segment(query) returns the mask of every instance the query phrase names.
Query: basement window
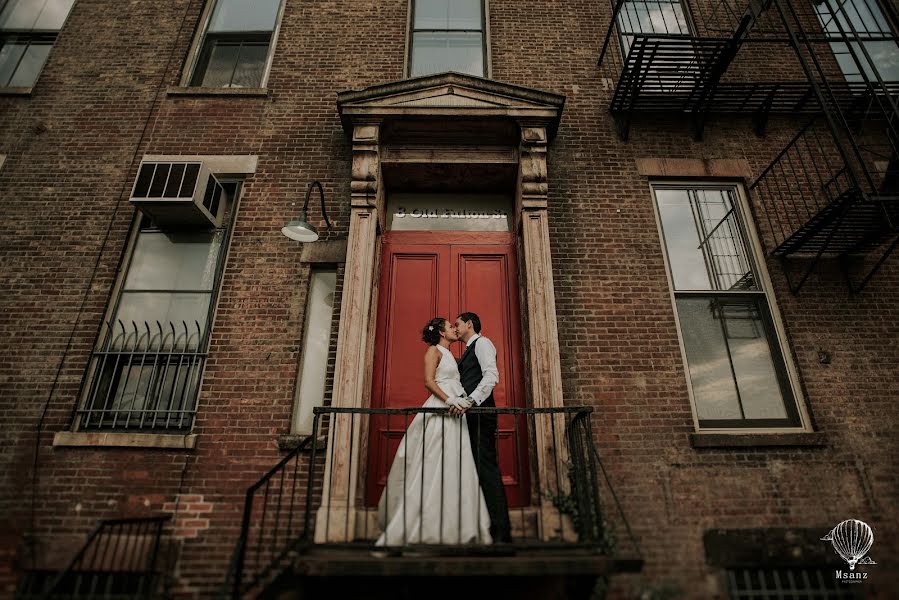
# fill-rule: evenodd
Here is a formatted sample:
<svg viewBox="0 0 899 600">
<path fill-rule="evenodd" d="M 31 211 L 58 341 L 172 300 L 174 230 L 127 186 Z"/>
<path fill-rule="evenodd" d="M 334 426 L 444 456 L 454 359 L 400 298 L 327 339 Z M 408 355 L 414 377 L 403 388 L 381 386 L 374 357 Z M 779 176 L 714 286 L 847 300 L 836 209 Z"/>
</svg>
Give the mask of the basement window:
<svg viewBox="0 0 899 600">
<path fill-rule="evenodd" d="M 795 567 L 791 568 L 732 568 L 727 570 L 727 581 L 729 600 L 772 600 L 787 599 L 830 600 L 856 600 L 860 598 L 859 594 L 861 586 L 852 586 L 835 581 L 833 569 L 810 567 Z"/>
</svg>

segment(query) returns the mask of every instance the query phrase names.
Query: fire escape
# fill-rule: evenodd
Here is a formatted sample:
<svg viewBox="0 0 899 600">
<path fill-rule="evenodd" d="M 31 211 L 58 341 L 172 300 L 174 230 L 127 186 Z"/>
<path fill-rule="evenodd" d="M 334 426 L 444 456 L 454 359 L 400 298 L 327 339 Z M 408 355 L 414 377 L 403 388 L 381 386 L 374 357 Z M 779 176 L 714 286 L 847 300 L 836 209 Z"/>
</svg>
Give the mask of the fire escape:
<svg viewBox="0 0 899 600">
<path fill-rule="evenodd" d="M 613 0 L 611 21 L 605 35 L 599 61 L 603 74 L 613 82 L 609 111 L 615 120 L 619 136 L 625 141 L 639 116 L 686 116 L 697 139 L 701 138 L 709 115 L 719 114 L 750 117 L 756 133 L 762 135 L 771 116 L 799 117 L 803 125 L 749 186 L 752 208 L 768 255 L 782 260 L 790 289 L 797 294 L 824 256 L 838 258 L 850 290 L 860 292 L 896 247 L 899 237 L 899 46 L 895 8 L 878 0 L 711 0 L 691 3 L 686 0 Z M 800 259 L 799 273 L 791 276 L 790 258 Z"/>
</svg>

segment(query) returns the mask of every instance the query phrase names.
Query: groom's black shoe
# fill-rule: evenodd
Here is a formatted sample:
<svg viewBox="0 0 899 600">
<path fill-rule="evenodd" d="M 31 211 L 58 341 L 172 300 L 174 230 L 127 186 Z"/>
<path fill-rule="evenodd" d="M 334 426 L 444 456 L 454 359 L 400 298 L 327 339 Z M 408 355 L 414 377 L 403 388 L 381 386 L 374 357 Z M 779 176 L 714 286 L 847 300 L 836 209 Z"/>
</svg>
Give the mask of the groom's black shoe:
<svg viewBox="0 0 899 600">
<path fill-rule="evenodd" d="M 509 531 L 496 531 L 491 528 L 490 533 L 494 543 L 511 543 L 512 539 Z"/>
</svg>

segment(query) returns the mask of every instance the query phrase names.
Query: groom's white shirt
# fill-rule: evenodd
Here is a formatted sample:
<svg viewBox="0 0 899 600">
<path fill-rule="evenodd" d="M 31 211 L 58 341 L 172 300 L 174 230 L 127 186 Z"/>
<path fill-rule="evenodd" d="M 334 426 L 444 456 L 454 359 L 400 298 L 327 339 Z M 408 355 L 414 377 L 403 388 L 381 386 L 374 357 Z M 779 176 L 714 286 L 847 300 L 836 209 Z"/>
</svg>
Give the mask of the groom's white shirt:
<svg viewBox="0 0 899 600">
<path fill-rule="evenodd" d="M 492 342 L 487 338 L 476 333 L 465 343 L 468 348 L 477 338 L 482 338 L 482 341 L 477 344 L 474 350 L 482 371 L 482 379 L 474 391 L 469 396 L 477 405 L 481 405 L 488 397 L 499 380 L 496 362 L 496 349 Z"/>
</svg>

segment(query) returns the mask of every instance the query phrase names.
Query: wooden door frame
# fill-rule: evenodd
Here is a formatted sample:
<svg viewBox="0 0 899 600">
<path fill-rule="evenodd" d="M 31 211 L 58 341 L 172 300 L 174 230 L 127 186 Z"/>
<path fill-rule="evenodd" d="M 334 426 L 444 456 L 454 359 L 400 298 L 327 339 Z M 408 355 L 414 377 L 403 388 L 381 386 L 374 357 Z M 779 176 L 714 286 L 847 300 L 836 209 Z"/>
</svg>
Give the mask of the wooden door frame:
<svg viewBox="0 0 899 600">
<path fill-rule="evenodd" d="M 352 137 L 352 178 L 350 184 L 349 234 L 341 306 L 332 405 L 336 407 L 363 407 L 370 406 L 381 249 L 380 236 L 385 224 L 385 191 L 381 175 L 381 156 L 388 154 L 381 144 L 381 126 L 385 118 L 425 117 L 452 120 L 469 118 L 513 120 L 518 126 L 519 139 L 506 150 L 493 148 L 417 147 L 406 147 L 397 160 L 425 165 L 437 162 L 517 163 L 513 232 L 517 241 L 521 312 L 527 316 L 522 336 L 525 358 L 525 399 L 535 408 L 562 408 L 563 401 L 548 219 L 547 156 L 549 137 L 557 128 L 565 96 L 457 74 L 446 74 L 396 82 L 338 94 L 338 109 L 345 127 Z M 361 510 L 363 485 L 359 465 L 366 433 L 340 426 L 330 428 L 321 507 L 316 517 L 315 542 L 344 542 L 355 538 L 367 514 Z M 564 439 L 564 423 L 539 421 L 535 432 L 536 478 L 531 484 L 548 490 L 556 480 L 556 466 L 565 464 L 564 448 L 554 447 L 553 438 Z M 567 539 L 568 533 L 559 530 L 559 511 L 543 493 L 538 499 L 538 534 L 542 540 Z"/>
</svg>

